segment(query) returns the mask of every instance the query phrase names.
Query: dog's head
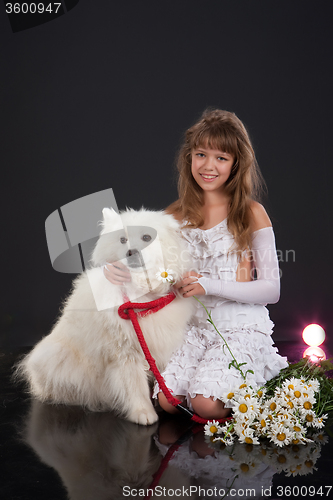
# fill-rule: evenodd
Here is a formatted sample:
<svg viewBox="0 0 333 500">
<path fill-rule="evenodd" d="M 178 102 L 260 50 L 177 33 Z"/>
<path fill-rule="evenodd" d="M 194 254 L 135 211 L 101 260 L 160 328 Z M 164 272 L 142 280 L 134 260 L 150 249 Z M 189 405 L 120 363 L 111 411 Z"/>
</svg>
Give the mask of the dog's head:
<svg viewBox="0 0 333 500">
<path fill-rule="evenodd" d="M 101 266 L 107 262 L 112 263 L 120 260 L 129 270 L 131 274 L 132 282 L 140 286 L 142 279 L 145 283 L 149 280 L 151 289 L 164 293 L 170 288 L 170 281 L 163 281 L 161 274 L 167 272 L 172 275 L 172 281 L 177 281 L 188 268 L 190 264 L 188 255 L 183 245 L 178 222 L 170 215 L 162 211 L 151 211 L 143 208 L 139 211 L 128 209 L 118 214 L 112 209 L 105 208 L 103 212 L 102 230 L 91 259 L 94 266 Z"/>
</svg>

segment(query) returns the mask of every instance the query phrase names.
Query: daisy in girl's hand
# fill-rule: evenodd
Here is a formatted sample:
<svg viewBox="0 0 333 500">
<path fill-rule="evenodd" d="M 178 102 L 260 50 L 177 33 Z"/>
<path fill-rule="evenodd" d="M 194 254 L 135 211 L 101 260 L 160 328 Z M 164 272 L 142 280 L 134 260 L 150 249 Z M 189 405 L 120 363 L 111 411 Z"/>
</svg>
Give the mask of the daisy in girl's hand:
<svg viewBox="0 0 333 500">
<path fill-rule="evenodd" d="M 165 269 L 160 267 L 158 272 L 156 274 L 157 279 L 163 282 L 164 283 L 174 283 L 174 279 L 172 273 L 174 273 L 174 271 L 170 269 Z"/>
</svg>

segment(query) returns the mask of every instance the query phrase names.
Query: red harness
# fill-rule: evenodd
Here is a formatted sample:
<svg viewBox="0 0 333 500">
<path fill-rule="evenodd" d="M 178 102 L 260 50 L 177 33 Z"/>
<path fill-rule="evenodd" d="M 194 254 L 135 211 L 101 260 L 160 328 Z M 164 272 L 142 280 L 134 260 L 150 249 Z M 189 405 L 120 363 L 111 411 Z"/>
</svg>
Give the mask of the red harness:
<svg viewBox="0 0 333 500">
<path fill-rule="evenodd" d="M 158 369 L 154 359 L 151 354 L 148 347 L 139 324 L 137 316 L 144 317 L 161 309 L 175 299 L 176 295 L 173 293 L 169 293 L 169 294 L 156 300 L 143 303 L 133 303 L 128 300 L 128 297 L 124 296 L 126 302 L 118 308 L 118 313 L 120 317 L 127 320 L 130 319 L 132 323 L 142 349 L 150 368 L 168 402 L 174 406 L 183 413 L 190 417 L 194 421 L 201 424 L 206 424 L 208 420 L 200 417 L 182 405 L 180 401 L 172 395 Z M 216 420 L 219 422 L 224 422 L 231 419 L 233 417 L 227 417 L 227 418 Z M 142 309 L 138 312 L 135 312 L 134 309 Z"/>
</svg>

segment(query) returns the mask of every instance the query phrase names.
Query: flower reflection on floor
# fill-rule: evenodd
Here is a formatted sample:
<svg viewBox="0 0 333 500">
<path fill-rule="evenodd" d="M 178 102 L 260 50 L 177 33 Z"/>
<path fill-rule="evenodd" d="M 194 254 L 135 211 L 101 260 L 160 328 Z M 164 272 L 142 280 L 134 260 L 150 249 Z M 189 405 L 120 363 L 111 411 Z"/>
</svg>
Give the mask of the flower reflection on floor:
<svg viewBox="0 0 333 500">
<path fill-rule="evenodd" d="M 312 436 L 312 442 L 305 445 L 299 444 L 284 446 L 283 449 L 267 441 L 260 441 L 259 446 L 247 445 L 242 445 L 239 441 L 233 445 L 228 447 L 224 447 L 223 452 L 228 454 L 237 464 L 237 469 L 239 474 L 246 474 L 251 473 L 251 468 L 262 462 L 268 465 L 277 472 L 284 472 L 288 476 L 305 475 L 311 473 L 316 469 L 315 465 L 320 455 L 321 447 L 328 442 L 328 437 L 320 431 Z M 206 436 L 208 442 L 211 447 L 221 451 L 221 446 L 219 442 L 214 442 L 210 437 Z"/>
<path fill-rule="evenodd" d="M 170 462 L 170 467 L 177 468 L 185 472 L 204 488 L 213 485 L 226 490 L 231 487 L 236 488 L 252 488 L 259 492 L 270 487 L 272 483 L 273 475 L 281 472 L 288 476 L 307 475 L 318 469 L 314 466 L 321 454 L 321 447 L 328 442 L 328 437 L 321 432 L 313 434 L 311 443 L 299 444 L 294 444 L 281 448 L 266 440 L 260 441 L 259 445 L 243 444 L 238 441 L 229 446 L 225 445 L 222 441 L 216 439 L 216 433 L 212 432 L 210 436 L 201 432 L 195 434 L 175 452 Z M 174 435 L 174 421 L 170 420 L 160 426 L 160 441 Z M 157 444 L 162 453 L 166 453 L 168 446 L 158 442 Z M 211 431 L 215 431 L 215 422 Z"/>
</svg>

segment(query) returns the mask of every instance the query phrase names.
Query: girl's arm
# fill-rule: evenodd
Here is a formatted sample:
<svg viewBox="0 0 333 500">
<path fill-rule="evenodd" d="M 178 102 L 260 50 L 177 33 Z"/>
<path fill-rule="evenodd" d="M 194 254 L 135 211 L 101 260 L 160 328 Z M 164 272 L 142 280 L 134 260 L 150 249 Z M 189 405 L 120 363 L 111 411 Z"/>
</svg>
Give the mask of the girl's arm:
<svg viewBox="0 0 333 500">
<path fill-rule="evenodd" d="M 254 201 L 251 207 L 252 213 L 252 253 L 255 267 L 257 271 L 257 280 L 245 282 L 237 282 L 226 281 L 219 279 L 215 280 L 197 275 L 195 279 L 187 277 L 182 284 L 185 292 L 184 297 L 189 297 L 196 294 L 203 294 L 220 296 L 227 299 L 245 303 L 258 304 L 276 303 L 279 299 L 280 293 L 280 274 L 275 245 L 275 239 L 271 222 L 263 206 Z"/>
<path fill-rule="evenodd" d="M 268 226 L 260 229 L 253 233 L 252 248 L 254 263 L 257 273 L 257 280 L 246 282 L 237 282 L 225 281 L 220 279 L 214 280 L 210 278 L 201 277 L 196 280 L 203 288 L 206 294 L 220 296 L 228 299 L 245 303 L 260 304 L 275 303 L 279 300 L 280 292 L 280 275 L 277 256 L 275 246 L 275 239 L 272 226 Z"/>
</svg>

